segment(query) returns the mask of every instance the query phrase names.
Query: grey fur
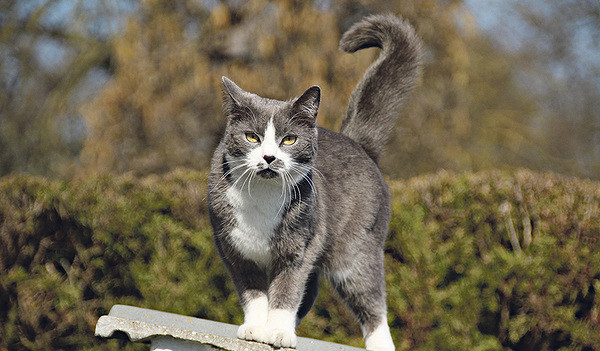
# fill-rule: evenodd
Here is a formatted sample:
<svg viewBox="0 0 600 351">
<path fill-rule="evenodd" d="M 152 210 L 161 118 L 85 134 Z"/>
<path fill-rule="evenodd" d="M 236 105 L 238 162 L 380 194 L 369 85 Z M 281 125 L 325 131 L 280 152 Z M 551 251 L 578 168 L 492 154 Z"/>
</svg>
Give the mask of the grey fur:
<svg viewBox="0 0 600 351">
<path fill-rule="evenodd" d="M 285 102 L 268 99 L 246 92 L 224 76 L 224 101 L 227 124 L 224 137 L 214 153 L 209 180 L 209 211 L 217 248 L 232 277 L 243 307 L 259 296 L 268 296 L 269 308 L 296 311 L 298 324 L 308 312 L 317 297 L 319 275 L 324 274 L 357 318 L 366 338 L 382 323 L 386 312 L 386 299 L 383 260 L 383 249 L 390 217 L 390 204 L 388 188 L 376 164 L 401 101 L 412 86 L 419 69 L 419 40 L 410 26 L 394 16 L 370 16 L 344 33 L 340 46 L 345 51 L 352 52 L 366 47 L 377 46 L 383 49 L 379 58 L 369 69 L 353 93 L 340 134 L 315 126 L 320 99 L 320 89 L 314 85 L 299 98 Z M 249 222 L 267 225 L 275 219 L 272 233 L 256 233 L 257 240 L 265 239 L 266 262 L 259 253 L 245 249 L 232 232 L 239 231 L 245 208 L 235 204 L 231 194 L 238 194 L 248 206 L 257 206 L 256 213 L 263 211 L 253 200 L 263 199 L 266 203 L 277 199 L 265 199 L 255 192 L 275 188 L 281 184 L 281 206 L 279 211 L 264 209 L 265 215 L 273 218 L 250 218 Z M 261 144 L 249 142 L 248 132 L 265 139 L 269 122 L 274 126 L 278 142 L 288 134 L 298 137 L 292 146 L 279 146 L 290 154 L 295 168 L 286 171 L 284 160 L 264 154 L 263 158 L 270 161 L 248 166 L 240 162 Z"/>
<path fill-rule="evenodd" d="M 347 52 L 351 53 L 364 48 L 375 47 L 382 48 L 382 52 L 378 59 L 371 65 L 355 89 L 351 96 L 345 117 L 342 123 L 341 132 L 360 143 L 368 154 L 377 162 L 397 116 L 401 105 L 414 85 L 415 79 L 420 74 L 421 42 L 411 26 L 406 22 L 393 16 L 371 16 L 356 24 L 347 30 L 340 41 L 340 49 Z"/>
</svg>

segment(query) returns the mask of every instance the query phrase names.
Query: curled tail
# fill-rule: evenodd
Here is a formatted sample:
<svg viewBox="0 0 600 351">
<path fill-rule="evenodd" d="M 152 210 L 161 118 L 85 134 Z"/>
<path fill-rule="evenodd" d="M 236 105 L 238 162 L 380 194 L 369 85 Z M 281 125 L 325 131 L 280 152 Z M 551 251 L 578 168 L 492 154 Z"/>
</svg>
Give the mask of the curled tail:
<svg viewBox="0 0 600 351">
<path fill-rule="evenodd" d="M 374 161 L 378 162 L 383 147 L 386 142 L 393 127 L 401 105 L 414 84 L 416 78 L 420 72 L 420 52 L 421 42 L 410 24 L 392 15 L 374 15 L 365 18 L 345 32 L 340 42 L 340 49 L 346 52 L 352 53 L 358 50 L 371 47 L 378 47 L 382 49 L 380 56 L 369 68 L 351 95 L 345 117 L 342 122 L 341 133 L 357 141 Z"/>
</svg>

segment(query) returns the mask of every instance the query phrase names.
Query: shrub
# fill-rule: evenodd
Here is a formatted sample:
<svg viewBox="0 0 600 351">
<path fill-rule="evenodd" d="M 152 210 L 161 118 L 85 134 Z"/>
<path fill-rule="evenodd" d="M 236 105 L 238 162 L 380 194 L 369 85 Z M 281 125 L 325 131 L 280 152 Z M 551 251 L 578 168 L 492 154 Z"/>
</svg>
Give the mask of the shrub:
<svg viewBox="0 0 600 351">
<path fill-rule="evenodd" d="M 112 305 L 122 303 L 188 314 L 211 319 L 233 321 L 240 313 L 230 282 L 214 250 L 205 207 L 205 175 L 193 172 L 177 171 L 163 177 L 149 177 L 141 180 L 131 177 L 98 177 L 67 182 L 52 181 L 24 176 L 5 178 L 0 185 L 0 346 L 11 350 L 32 349 L 82 349 L 95 347 L 109 349 L 115 349 L 114 342 L 108 343 L 94 337 L 94 327 L 99 316 L 107 313 Z"/>
<path fill-rule="evenodd" d="M 402 350 L 513 350 L 600 349 L 600 209 L 600 183 L 522 170 L 513 172 L 489 172 L 456 175 L 444 172 L 403 181 L 389 182 L 394 207 L 386 253 L 389 317 L 397 347 Z M 19 350 L 54 349 L 143 349 L 147 346 L 93 337 L 96 320 L 118 302 L 232 323 L 242 323 L 242 314 L 232 284 L 214 249 L 206 208 L 206 174 L 197 171 L 179 170 L 165 175 L 136 178 L 132 176 L 98 176 L 66 182 L 26 176 L 14 176 L 0 179 L 0 349 Z M 325 287 L 314 308 L 299 329 L 299 335 L 362 346 L 358 325 L 331 290 Z"/>
<path fill-rule="evenodd" d="M 456 176 L 445 172 L 392 184 L 393 216 L 387 248 L 388 257 L 387 266 L 391 316 L 400 349 L 455 350 L 515 350 L 600 349 L 600 295 L 600 211 L 600 187 L 597 183 L 522 170 L 513 173 L 489 172 Z"/>
</svg>

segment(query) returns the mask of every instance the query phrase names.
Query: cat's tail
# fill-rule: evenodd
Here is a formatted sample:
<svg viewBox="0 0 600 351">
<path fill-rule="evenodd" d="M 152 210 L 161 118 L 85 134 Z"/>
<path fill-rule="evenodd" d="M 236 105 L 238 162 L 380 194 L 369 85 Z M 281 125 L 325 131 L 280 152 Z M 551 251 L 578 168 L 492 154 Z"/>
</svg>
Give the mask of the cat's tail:
<svg viewBox="0 0 600 351">
<path fill-rule="evenodd" d="M 345 32 L 340 41 L 340 49 L 346 52 L 352 53 L 358 50 L 371 47 L 378 47 L 382 49 L 380 56 L 369 68 L 351 95 L 345 117 L 342 122 L 341 133 L 348 136 L 359 143 L 374 161 L 378 162 L 384 145 L 389 137 L 406 96 L 413 87 L 420 70 L 421 52 L 421 41 L 410 24 L 403 20 L 392 15 L 374 15 L 365 18 Z"/>
</svg>

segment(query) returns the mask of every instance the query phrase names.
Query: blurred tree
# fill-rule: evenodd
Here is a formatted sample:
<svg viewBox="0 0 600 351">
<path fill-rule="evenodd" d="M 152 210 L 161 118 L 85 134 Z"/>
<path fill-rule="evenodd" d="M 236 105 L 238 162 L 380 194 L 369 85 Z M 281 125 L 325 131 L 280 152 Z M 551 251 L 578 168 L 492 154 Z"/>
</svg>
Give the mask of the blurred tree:
<svg viewBox="0 0 600 351">
<path fill-rule="evenodd" d="M 338 52 L 337 43 L 343 31 L 366 14 L 389 11 L 404 16 L 414 24 L 425 43 L 424 74 L 396 128 L 382 165 L 386 174 L 405 177 L 442 168 L 464 170 L 522 166 L 596 177 L 600 144 L 597 119 L 598 66 L 560 82 L 542 68 L 557 60 L 544 60 L 551 56 L 568 62 L 568 56 L 548 55 L 541 50 L 508 51 L 481 32 L 462 0 L 413 0 L 269 1 L 132 0 L 121 6 L 105 0 L 91 4 L 65 5 L 66 1 L 30 3 L 23 1 L 7 2 L 0 11 L 2 84 L 0 96 L 0 174 L 20 171 L 63 176 L 76 171 L 152 174 L 179 167 L 206 168 L 223 127 L 220 76 L 227 75 L 248 91 L 278 99 L 289 99 L 315 83 L 324 90 L 319 124 L 337 130 L 351 91 L 379 52 L 370 49 L 351 55 Z M 543 48 L 560 53 L 582 17 L 597 22 L 597 5 L 592 0 L 575 3 L 551 1 L 538 14 L 535 0 L 513 7 L 528 16 L 540 31 L 531 38 L 547 35 Z M 557 27 L 553 16 L 570 8 L 562 18 L 569 25 L 554 32 L 542 30 Z M 525 78 L 538 81 L 538 90 L 520 84 Z M 566 129 L 575 136 L 566 142 L 558 136 Z M 126 25 L 119 27 L 114 18 L 126 19 Z M 55 60 L 39 61 L 53 53 Z"/>
<path fill-rule="evenodd" d="M 78 105 L 92 94 L 107 77 L 105 68 L 109 58 L 106 43 L 111 32 L 118 29 L 119 12 L 131 2 L 127 1 L 116 4 L 106 1 L 95 3 L 80 1 L 5 1 L 0 4 L 0 175 L 15 172 L 62 175 L 71 171 L 81 147 L 81 143 L 85 135 L 85 127 L 77 113 Z"/>
<path fill-rule="evenodd" d="M 124 31 L 112 41 L 111 46 L 115 61 L 115 71 L 111 80 L 102 91 L 82 111 L 90 132 L 84 144 L 81 159 L 87 170 L 105 172 L 117 172 L 136 171 L 142 173 L 161 172 L 177 166 L 193 166 L 204 161 L 212 144 L 213 126 L 221 112 L 216 102 L 221 98 L 214 88 L 207 57 L 200 52 L 198 30 L 208 19 L 208 13 L 193 1 L 159 1 L 143 1 L 136 15 L 130 18 Z"/>
<path fill-rule="evenodd" d="M 320 125 L 336 130 L 350 93 L 378 52 L 374 50 L 348 55 L 337 51 L 337 42 L 342 32 L 363 16 L 375 12 L 400 13 L 416 26 L 426 45 L 425 73 L 421 85 L 403 114 L 382 164 L 386 173 L 395 176 L 409 176 L 442 168 L 465 170 L 486 168 L 505 163 L 515 166 L 530 165 L 531 158 L 523 152 L 523 147 L 532 137 L 526 125 L 535 108 L 530 96 L 519 91 L 513 81 L 510 57 L 495 49 L 479 36 L 472 17 L 461 2 L 429 0 L 416 3 L 405 0 L 391 2 L 346 0 L 338 2 L 258 1 L 242 2 L 224 2 L 211 6 L 182 1 L 176 6 L 157 1 L 142 2 L 140 13 L 130 19 L 128 29 L 114 41 L 116 68 L 114 78 L 101 94 L 83 112 L 91 132 L 85 144 L 82 160 L 90 171 L 135 171 L 143 174 L 163 171 L 176 166 L 206 166 L 224 123 L 221 117 L 220 75 L 230 75 L 243 89 L 283 100 L 296 95 L 314 83 L 323 88 L 323 103 L 319 118 Z"/>
<path fill-rule="evenodd" d="M 521 87 L 538 103 L 539 108 L 530 125 L 538 131 L 537 148 L 529 150 L 545 163 L 544 168 L 577 175 L 598 178 L 600 171 L 600 97 L 600 2 L 593 0 L 542 1 L 538 0 L 510 1 L 485 0 L 477 4 L 493 14 L 484 21 L 488 41 L 514 56 L 512 72 Z"/>
<path fill-rule="evenodd" d="M 338 31 L 331 13 L 301 3 L 260 1 L 223 3 L 212 6 L 201 6 L 195 1 L 180 1 L 176 7 L 169 1 L 142 1 L 140 12 L 130 20 L 126 31 L 114 40 L 113 49 L 116 59 L 115 75 L 100 95 L 85 108 L 84 116 L 90 129 L 82 154 L 82 161 L 89 171 L 125 172 L 132 171 L 142 174 L 164 171 L 177 166 L 207 166 L 213 149 L 219 139 L 224 123 L 221 110 L 220 75 L 228 75 L 245 89 L 270 97 L 285 99 L 301 92 L 312 84 L 321 84 L 326 91 L 327 98 L 323 108 L 323 123 L 333 123 L 327 112 L 333 102 L 337 102 L 336 107 L 345 103 L 344 93 L 337 93 L 338 102 L 329 93 L 338 89 L 328 88 L 334 75 L 331 71 L 337 50 Z"/>
<path fill-rule="evenodd" d="M 544 121 L 542 130 L 545 148 L 554 155 L 554 163 L 564 172 L 597 178 L 600 173 L 600 9 L 600 2 L 593 0 L 584 0 L 552 1 L 541 4 L 530 0 L 524 4 L 517 5 L 516 9 L 531 32 L 519 49 L 522 65 L 533 89 L 535 96 L 541 103 L 544 109 L 541 117 Z M 534 11 L 535 4 L 543 6 L 541 11 Z"/>
<path fill-rule="evenodd" d="M 312 84 L 319 84 L 323 89 L 323 105 L 319 116 L 321 125 L 336 129 L 350 93 L 378 52 L 374 50 L 354 55 L 343 54 L 337 50 L 337 42 L 342 32 L 367 13 L 388 11 L 400 13 L 414 23 L 424 38 L 428 53 L 423 86 L 415 96 L 414 108 L 405 110 L 395 141 L 383 163 L 387 173 L 406 176 L 437 168 L 470 169 L 479 161 L 470 153 L 471 137 L 481 132 L 473 129 L 471 106 L 475 98 L 470 90 L 472 72 L 468 42 L 473 40 L 474 25 L 462 34 L 456 18 L 471 20 L 460 1 L 442 2 L 431 0 L 415 3 L 408 1 L 389 2 L 348 0 L 334 3 L 324 2 L 273 1 L 225 2 L 212 6 L 199 7 L 198 2 L 178 2 L 177 6 L 158 1 L 142 2 L 141 11 L 129 21 L 128 29 L 113 42 L 117 68 L 113 80 L 83 112 L 90 130 L 82 156 L 83 163 L 92 171 L 135 171 L 140 173 L 159 172 L 177 166 L 206 165 L 224 122 L 220 116 L 220 75 L 229 75 L 244 89 L 274 98 L 285 99 L 298 94 Z M 502 88 L 510 94 L 510 65 L 504 65 L 483 71 L 479 84 L 502 82 Z M 490 155 L 477 155 L 483 165 L 489 164 Z M 500 61 L 503 57 L 488 47 L 489 55 Z M 499 88 L 488 86 L 495 95 L 503 95 Z"/>
</svg>

